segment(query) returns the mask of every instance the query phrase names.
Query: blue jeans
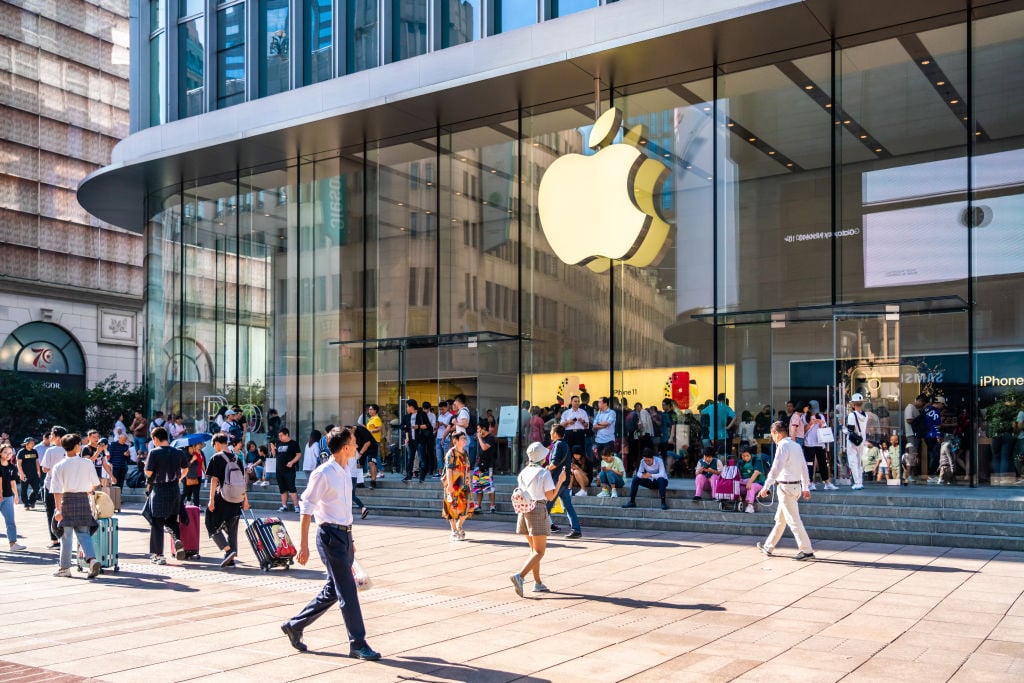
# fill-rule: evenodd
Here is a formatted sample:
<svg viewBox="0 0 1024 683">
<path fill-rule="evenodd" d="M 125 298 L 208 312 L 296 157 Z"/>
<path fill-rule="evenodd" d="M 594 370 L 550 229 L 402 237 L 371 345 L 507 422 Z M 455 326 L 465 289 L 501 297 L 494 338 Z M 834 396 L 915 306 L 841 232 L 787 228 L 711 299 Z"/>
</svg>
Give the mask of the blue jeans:
<svg viewBox="0 0 1024 683">
<path fill-rule="evenodd" d="M 599 474 L 599 480 L 603 486 L 620 487 L 624 487 L 624 478 L 617 473 L 610 470 L 602 470 Z"/>
<path fill-rule="evenodd" d="M 547 502 L 547 509 L 549 513 L 554 504 L 555 500 L 561 500 L 572 529 L 575 532 L 580 532 L 581 530 L 578 516 L 572 504 L 572 497 L 570 488 L 563 486 L 559 491 L 555 499 Z"/>
<path fill-rule="evenodd" d="M 13 496 L 3 498 L 0 504 L 0 510 L 6 525 L 6 530 L 8 541 L 13 544 L 17 539 L 17 535 L 15 519 L 14 500 Z"/>
<path fill-rule="evenodd" d="M 146 445 L 149 440 L 145 437 L 139 437 L 135 436 L 133 439 L 135 449 L 140 458 L 144 458 L 146 451 Z"/>
<path fill-rule="evenodd" d="M 61 539 L 60 556 L 59 568 L 70 568 L 72 560 L 72 535 L 77 536 L 78 543 L 83 550 L 86 561 L 95 558 L 95 554 L 89 526 L 80 526 L 76 527 L 64 526 L 63 529 L 64 533 Z"/>
</svg>

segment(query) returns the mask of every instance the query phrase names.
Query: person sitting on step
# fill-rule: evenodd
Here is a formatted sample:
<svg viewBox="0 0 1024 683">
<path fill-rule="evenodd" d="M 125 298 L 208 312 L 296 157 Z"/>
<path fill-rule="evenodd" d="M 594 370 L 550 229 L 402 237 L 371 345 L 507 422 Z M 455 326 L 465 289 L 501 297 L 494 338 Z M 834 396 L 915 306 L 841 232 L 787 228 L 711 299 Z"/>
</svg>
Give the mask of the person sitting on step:
<svg viewBox="0 0 1024 683">
<path fill-rule="evenodd" d="M 602 487 L 598 497 L 618 497 L 618 488 L 625 486 L 624 477 L 625 473 L 622 461 L 612 450 L 612 443 L 601 445 L 601 459 L 599 477 Z"/>
<path fill-rule="evenodd" d="M 642 452 L 642 458 L 639 465 L 637 474 L 632 478 L 629 502 L 622 507 L 627 508 L 636 508 L 635 499 L 640 486 L 653 490 L 658 490 L 662 510 L 667 510 L 666 495 L 668 481 L 667 470 L 661 458 L 654 455 L 653 448 L 644 448 Z"/>
<path fill-rule="evenodd" d="M 696 463 L 695 494 L 693 498 L 693 502 L 701 502 L 705 486 L 710 485 L 710 489 L 713 493 L 715 483 L 719 479 L 723 466 L 722 461 L 716 457 L 717 450 L 714 444 L 705 447 L 701 459 Z"/>
</svg>

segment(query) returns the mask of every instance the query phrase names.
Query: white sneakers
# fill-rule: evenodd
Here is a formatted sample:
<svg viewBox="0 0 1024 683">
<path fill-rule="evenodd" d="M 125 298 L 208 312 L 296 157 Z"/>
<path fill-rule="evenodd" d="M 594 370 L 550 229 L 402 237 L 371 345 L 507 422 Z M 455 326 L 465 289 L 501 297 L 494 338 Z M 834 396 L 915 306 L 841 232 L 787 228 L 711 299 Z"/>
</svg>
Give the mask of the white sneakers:
<svg viewBox="0 0 1024 683">
<path fill-rule="evenodd" d="M 581 490 L 575 493 L 574 496 L 579 497 L 583 497 L 588 496 L 588 492 L 584 489 L 581 489 Z"/>
<path fill-rule="evenodd" d="M 748 504 L 745 509 L 746 514 L 747 513 L 754 513 L 755 511 L 754 507 L 752 504 Z"/>
<path fill-rule="evenodd" d="M 603 489 L 600 493 L 597 494 L 597 497 L 609 497 L 610 493 L 606 490 Z"/>
<path fill-rule="evenodd" d="M 826 482 L 822 487 L 826 490 L 838 490 L 838 487 L 833 484 L 830 482 Z"/>
<path fill-rule="evenodd" d="M 861 484 L 855 484 L 850 488 L 853 490 L 859 490 L 864 488 L 865 487 Z"/>
<path fill-rule="evenodd" d="M 817 490 L 816 484 L 813 482 L 811 482 L 809 486 L 809 490 L 813 491 Z"/>
<path fill-rule="evenodd" d="M 611 493 L 611 497 L 615 498 L 619 497 L 617 489 L 612 489 Z"/>
<path fill-rule="evenodd" d="M 10 546 L 10 550 L 13 551 L 22 551 L 26 549 L 26 546 L 22 545 L 18 543 L 12 543 Z"/>
</svg>

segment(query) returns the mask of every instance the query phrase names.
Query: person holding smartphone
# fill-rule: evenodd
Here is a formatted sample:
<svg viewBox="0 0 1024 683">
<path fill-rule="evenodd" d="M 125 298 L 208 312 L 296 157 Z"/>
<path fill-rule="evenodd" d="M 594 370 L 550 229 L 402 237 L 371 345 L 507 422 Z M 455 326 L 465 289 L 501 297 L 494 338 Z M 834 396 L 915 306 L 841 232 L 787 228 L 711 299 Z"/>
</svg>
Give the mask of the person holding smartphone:
<svg viewBox="0 0 1024 683">
<path fill-rule="evenodd" d="M 570 400 L 570 408 L 563 411 L 560 423 L 565 430 L 565 441 L 570 453 L 575 446 L 585 448 L 587 434 L 590 428 L 590 420 L 586 411 L 581 408 L 580 397 L 573 395 Z"/>
</svg>

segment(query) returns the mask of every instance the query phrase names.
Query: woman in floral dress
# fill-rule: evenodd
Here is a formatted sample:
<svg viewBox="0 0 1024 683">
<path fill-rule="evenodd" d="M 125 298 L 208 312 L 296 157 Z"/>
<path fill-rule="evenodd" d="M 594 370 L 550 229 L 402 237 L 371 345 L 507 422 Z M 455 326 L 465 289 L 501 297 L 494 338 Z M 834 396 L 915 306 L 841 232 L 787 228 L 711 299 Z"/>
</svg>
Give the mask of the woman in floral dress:
<svg viewBox="0 0 1024 683">
<path fill-rule="evenodd" d="M 463 431 L 455 435 L 452 440 L 452 447 L 445 456 L 442 481 L 443 491 L 443 503 L 442 516 L 449 521 L 451 528 L 451 540 L 456 541 L 465 540 L 464 523 L 471 513 L 470 504 L 470 489 L 468 484 L 469 470 L 469 462 L 466 454 L 467 436 Z"/>
</svg>

